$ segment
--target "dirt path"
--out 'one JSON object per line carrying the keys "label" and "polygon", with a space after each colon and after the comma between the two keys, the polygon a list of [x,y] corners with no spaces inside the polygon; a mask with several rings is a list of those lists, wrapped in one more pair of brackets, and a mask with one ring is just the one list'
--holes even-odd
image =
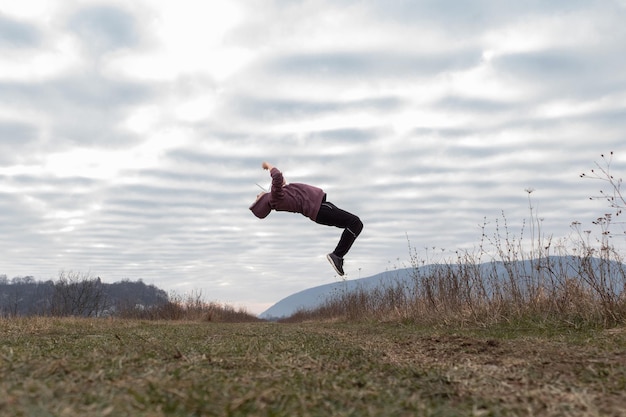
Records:
{"label": "dirt path", "polygon": [[[426,369],[438,371],[459,397],[482,398],[491,404],[494,400],[504,405],[506,409],[519,409],[522,415],[559,415],[626,416],[626,328],[606,331],[592,339],[571,341],[563,337],[519,337],[512,339],[493,338],[456,334],[424,334],[405,330],[386,333],[363,330],[356,333],[349,331],[343,335],[353,341],[361,341],[365,349],[379,353],[384,360],[395,366],[405,366],[419,371]],[[479,406],[476,410],[477,416],[482,414]]]}

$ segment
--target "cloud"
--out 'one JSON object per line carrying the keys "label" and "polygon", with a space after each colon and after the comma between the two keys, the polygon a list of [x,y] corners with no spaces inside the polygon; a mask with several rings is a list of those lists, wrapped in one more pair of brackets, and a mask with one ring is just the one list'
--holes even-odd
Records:
{"label": "cloud", "polygon": [[356,73],[365,78],[414,77],[430,75],[445,71],[469,67],[478,62],[480,56],[475,50],[459,51],[443,54],[417,54],[393,53],[382,50],[378,51],[374,50],[362,53],[347,51],[341,51],[329,53],[307,54],[299,54],[279,57],[272,60],[267,64],[267,71],[293,77],[304,76],[311,78],[352,79]]}
{"label": "cloud", "polygon": [[[560,96],[587,98],[598,97],[612,93],[616,82],[621,84],[625,81],[623,75],[614,73],[610,68],[621,67],[626,63],[623,57],[617,57],[610,51],[591,51],[581,56],[580,51],[570,50],[542,50],[542,51],[514,54],[503,56],[494,60],[494,64],[498,70],[522,82],[536,86],[540,86],[541,99],[552,97],[556,94]],[[571,88],[577,84],[577,88]]]}
{"label": "cloud", "polygon": [[20,48],[24,47],[29,48],[35,47],[39,45],[41,41],[41,34],[37,28],[25,23],[9,18],[2,14],[0,14],[0,46],[16,48]]}
{"label": "cloud", "polygon": [[310,118],[322,115],[335,114],[339,112],[360,111],[391,112],[402,106],[402,99],[395,97],[377,97],[369,99],[342,101],[313,101],[290,99],[270,98],[266,99],[253,97],[236,96],[232,98],[228,104],[232,112],[235,112],[238,116],[253,119],[261,119],[268,123],[277,120]]}
{"label": "cloud", "polygon": [[78,36],[87,51],[97,55],[113,51],[120,48],[128,48],[136,46],[139,41],[139,35],[136,28],[134,16],[122,9],[117,7],[106,5],[99,6],[91,6],[83,8],[73,13],[68,22],[68,28]]}
{"label": "cloud", "polygon": [[474,34],[479,31],[496,26],[510,24],[525,18],[539,18],[549,15],[570,13],[582,9],[613,8],[610,2],[576,0],[572,1],[559,0],[546,3],[539,0],[520,2],[496,2],[487,0],[459,3],[454,0],[428,0],[416,2],[408,0],[401,0],[392,4],[382,1],[367,2],[371,15],[381,19],[386,19],[406,25],[429,25],[429,29],[440,30],[448,29],[453,30],[455,34]]}
{"label": "cloud", "polygon": [[[255,183],[267,186],[271,178],[259,166],[264,159],[281,167],[288,181],[310,183],[324,188],[331,202],[362,217],[366,227],[345,262],[350,278],[370,275],[407,262],[407,237],[414,248],[443,256],[479,245],[484,222],[490,235],[505,215],[511,232],[520,234],[531,205],[542,217],[542,229],[556,238],[568,236],[570,221],[594,219],[602,204],[588,201],[600,184],[577,177],[603,152],[623,149],[625,110],[623,5],[617,2],[571,1],[506,3],[485,0],[469,3],[447,1],[293,1],[129,2],[108,1],[72,3],[12,3],[0,17],[0,219],[0,248],[10,261],[0,273],[51,278],[61,269],[88,270],[108,280],[136,277],[177,292],[200,290],[210,299],[262,307],[303,288],[336,280],[324,257],[336,244],[341,230],[320,226],[297,214],[274,213],[261,222],[247,210],[259,190]],[[616,173],[624,169],[623,156],[614,159]]]}
{"label": "cloud", "polygon": [[33,149],[33,144],[35,144],[38,136],[38,128],[35,124],[31,124],[11,121],[6,122],[0,122],[0,138],[2,138],[0,142],[0,165],[7,165],[15,163],[19,163],[20,155],[19,149]]}

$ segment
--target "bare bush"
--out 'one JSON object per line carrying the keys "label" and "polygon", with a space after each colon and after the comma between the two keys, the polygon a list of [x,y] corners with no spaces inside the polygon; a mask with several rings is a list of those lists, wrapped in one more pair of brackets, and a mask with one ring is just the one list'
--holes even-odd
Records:
{"label": "bare bush", "polygon": [[54,290],[50,304],[50,314],[54,316],[69,316],[92,317],[101,316],[108,306],[107,301],[100,278],[94,278],[88,274],[70,271],[68,272],[62,271],[59,275],[58,279],[54,284]]}

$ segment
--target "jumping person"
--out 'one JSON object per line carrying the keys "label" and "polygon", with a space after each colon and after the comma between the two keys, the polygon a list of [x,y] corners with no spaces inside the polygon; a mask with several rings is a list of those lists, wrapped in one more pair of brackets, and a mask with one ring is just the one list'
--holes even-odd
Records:
{"label": "jumping person", "polygon": [[319,224],[338,227],[344,229],[339,242],[333,252],[327,254],[327,258],[339,276],[344,276],[343,259],[362,230],[363,224],[357,216],[341,209],[326,200],[326,193],[320,188],[305,184],[297,183],[286,183],[280,170],[267,162],[262,162],[262,168],[269,171],[272,178],[271,191],[258,194],[256,200],[249,208],[255,216],[261,219],[265,218],[272,210],[299,213]]}

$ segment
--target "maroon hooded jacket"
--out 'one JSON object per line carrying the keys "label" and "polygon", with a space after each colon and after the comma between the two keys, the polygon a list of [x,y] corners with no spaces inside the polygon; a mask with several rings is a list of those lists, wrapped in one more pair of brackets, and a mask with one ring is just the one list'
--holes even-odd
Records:
{"label": "maroon hooded jacket", "polygon": [[280,170],[274,167],[270,172],[272,179],[271,193],[262,194],[250,208],[254,215],[259,218],[264,218],[269,214],[271,210],[299,213],[315,221],[326,193],[320,188],[305,184],[297,183],[292,183],[284,185],[284,179]]}

